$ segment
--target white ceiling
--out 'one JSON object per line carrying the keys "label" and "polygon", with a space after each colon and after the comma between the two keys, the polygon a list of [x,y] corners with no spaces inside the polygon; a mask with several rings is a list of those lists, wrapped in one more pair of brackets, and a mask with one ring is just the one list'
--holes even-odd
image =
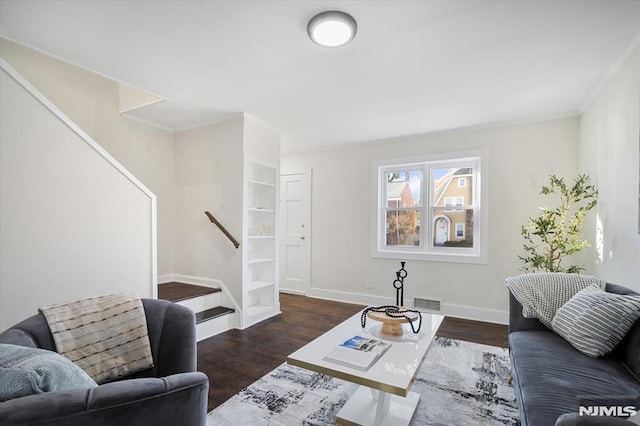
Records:
{"label": "white ceiling", "polygon": [[[638,38],[640,30],[640,1],[224,1],[1,1],[0,6],[0,34],[81,66],[169,99],[139,114],[166,127],[181,129],[217,120],[229,113],[245,112],[282,130],[285,153],[334,145],[467,127],[577,115],[617,62]],[[354,42],[333,50],[314,45],[307,37],[306,24],[317,12],[334,9],[346,11],[356,18],[359,28]]]}

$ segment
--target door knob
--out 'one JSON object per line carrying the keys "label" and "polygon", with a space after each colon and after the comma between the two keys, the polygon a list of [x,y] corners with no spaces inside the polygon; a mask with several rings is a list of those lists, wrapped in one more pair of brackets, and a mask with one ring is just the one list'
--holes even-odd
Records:
{"label": "door knob", "polygon": [[305,239],[305,236],[300,236],[300,239],[303,240]]}

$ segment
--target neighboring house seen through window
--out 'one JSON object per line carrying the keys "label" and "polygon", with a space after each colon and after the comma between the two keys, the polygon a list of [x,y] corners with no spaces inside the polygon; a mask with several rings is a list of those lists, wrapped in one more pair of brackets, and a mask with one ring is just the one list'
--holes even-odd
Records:
{"label": "neighboring house seen through window", "polygon": [[448,211],[460,211],[464,209],[464,196],[458,196],[454,197],[448,196],[450,197],[445,197],[444,206],[445,204],[445,209]]}
{"label": "neighboring house seen through window", "polygon": [[387,161],[374,164],[377,197],[374,218],[375,234],[373,252],[374,257],[387,257],[404,259],[431,260],[477,263],[486,263],[486,222],[486,189],[481,181],[481,170],[486,159],[486,152],[475,152],[440,156],[408,161]]}

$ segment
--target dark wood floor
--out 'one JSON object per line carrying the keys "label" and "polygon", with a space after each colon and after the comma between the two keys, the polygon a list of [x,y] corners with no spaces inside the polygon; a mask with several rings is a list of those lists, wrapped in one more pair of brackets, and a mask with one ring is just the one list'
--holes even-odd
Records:
{"label": "dark wood floor", "polygon": [[[198,343],[198,370],[207,374],[210,383],[208,409],[213,409],[285,361],[288,355],[361,310],[363,306],[336,302],[291,295],[282,293],[280,300],[282,314],[244,330],[231,330]],[[507,347],[507,326],[450,318],[446,318],[437,334],[442,336],[503,347]]]}

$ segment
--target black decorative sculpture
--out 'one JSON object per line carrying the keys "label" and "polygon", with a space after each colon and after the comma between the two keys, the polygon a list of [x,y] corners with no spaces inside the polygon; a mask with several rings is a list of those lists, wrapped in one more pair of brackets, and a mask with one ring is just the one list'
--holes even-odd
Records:
{"label": "black decorative sculpture", "polygon": [[404,305],[404,294],[403,290],[404,284],[404,278],[406,278],[408,274],[405,268],[405,261],[401,261],[401,269],[396,272],[396,279],[393,283],[393,286],[396,290],[396,306],[400,307]]}
{"label": "black decorative sculpture", "polygon": [[[367,317],[371,314],[381,314],[384,316],[375,315],[374,319],[383,321],[384,325],[381,331],[385,334],[402,335],[401,323],[408,322],[413,333],[417,334],[421,328],[422,322],[422,314],[418,311],[404,308],[404,280],[408,274],[405,268],[405,261],[401,261],[401,269],[396,272],[396,278],[393,282],[393,286],[396,290],[396,305],[376,306],[369,307],[364,310],[361,315],[361,326],[365,329]],[[414,319],[418,319],[417,327],[413,324]]]}

